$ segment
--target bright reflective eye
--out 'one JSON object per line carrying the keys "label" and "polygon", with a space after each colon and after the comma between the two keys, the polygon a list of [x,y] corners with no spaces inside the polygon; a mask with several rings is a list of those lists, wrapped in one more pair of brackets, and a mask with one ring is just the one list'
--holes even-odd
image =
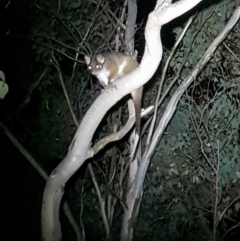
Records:
{"label": "bright reflective eye", "polygon": [[89,71],[91,69],[93,68],[90,66],[88,66]]}

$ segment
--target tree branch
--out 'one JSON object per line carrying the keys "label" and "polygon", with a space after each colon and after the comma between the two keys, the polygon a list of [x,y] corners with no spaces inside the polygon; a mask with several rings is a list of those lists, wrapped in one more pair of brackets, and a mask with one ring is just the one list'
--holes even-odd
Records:
{"label": "tree branch", "polygon": [[[162,45],[160,37],[160,32],[161,26],[189,10],[202,0],[183,0],[171,5],[162,7],[158,4],[156,9],[149,15],[145,33],[146,43],[144,55],[141,64],[132,73],[120,78],[114,82],[114,87],[108,89],[101,94],[95,101],[89,109],[83,119],[74,137],[70,148],[66,157],[51,174],[47,182],[44,192],[42,210],[42,239],[45,241],[57,241],[61,240],[61,228],[59,218],[59,209],[64,189],[65,184],[68,180],[82,165],[86,160],[92,138],[98,126],[108,110],[122,98],[143,85],[152,77],[158,67],[159,64],[162,57]],[[136,198],[136,200],[133,207],[127,207],[136,211],[139,204],[139,196],[141,198],[143,179],[140,184],[136,184],[137,190],[133,193]],[[158,3],[162,3],[164,0],[158,0]],[[164,123],[169,118],[165,117]],[[143,168],[145,168],[149,165],[144,165]],[[135,194],[139,194],[141,195],[135,196]],[[156,138],[154,134],[153,139]],[[146,171],[142,169],[141,172]]]}

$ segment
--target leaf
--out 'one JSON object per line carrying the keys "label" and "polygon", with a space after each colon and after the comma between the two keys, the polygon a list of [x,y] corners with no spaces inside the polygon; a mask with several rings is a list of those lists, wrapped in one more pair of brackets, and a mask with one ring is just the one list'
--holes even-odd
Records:
{"label": "leaf", "polygon": [[240,209],[240,202],[236,202],[234,206],[236,212],[238,212]]}
{"label": "leaf", "polygon": [[5,76],[4,72],[0,70],[0,79],[4,81],[2,82],[5,82]]}
{"label": "leaf", "polygon": [[[5,96],[8,92],[9,88],[7,84],[5,82],[1,81],[0,82],[0,98],[3,99],[4,99]],[[0,73],[1,75],[1,70]]]}
{"label": "leaf", "polygon": [[240,172],[237,171],[236,174],[239,179],[240,179]]}
{"label": "leaf", "polygon": [[175,168],[170,168],[169,172],[170,176],[173,174],[175,175],[179,175],[179,173],[177,169]]}

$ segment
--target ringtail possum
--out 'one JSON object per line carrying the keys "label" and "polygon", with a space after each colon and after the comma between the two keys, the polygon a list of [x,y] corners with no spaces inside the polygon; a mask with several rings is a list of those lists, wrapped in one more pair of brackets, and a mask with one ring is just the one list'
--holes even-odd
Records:
{"label": "ringtail possum", "polygon": [[[107,87],[111,84],[118,78],[129,73],[139,66],[138,62],[130,56],[123,53],[117,52],[105,52],[107,53],[102,53],[91,56],[86,55],[85,60],[89,70],[92,75],[96,76],[103,88]],[[140,135],[141,115],[141,107],[142,93],[143,87],[141,87],[131,92],[131,94],[135,108],[135,113],[136,117],[135,128],[137,134]]]}

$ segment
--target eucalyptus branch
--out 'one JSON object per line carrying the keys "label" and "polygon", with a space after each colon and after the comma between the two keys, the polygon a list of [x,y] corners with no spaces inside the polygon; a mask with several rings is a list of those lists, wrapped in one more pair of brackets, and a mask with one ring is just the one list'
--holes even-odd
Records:
{"label": "eucalyptus branch", "polygon": [[192,82],[193,80],[197,75],[203,68],[209,60],[217,48],[222,42],[235,25],[237,22],[240,16],[240,7],[238,7],[235,11],[234,13],[227,24],[222,31],[215,39],[209,47],[192,72],[182,83],[178,88],[169,103],[160,122],[152,139],[148,153],[145,153],[146,157],[150,158],[152,155],[155,147],[162,135],[162,134],[171,118],[176,108],[178,102],[181,96],[186,89]]}
{"label": "eucalyptus branch", "polygon": [[110,238],[110,229],[106,213],[105,208],[105,201],[102,197],[98,183],[95,177],[94,171],[93,170],[92,165],[89,165],[88,168],[90,175],[91,175],[94,186],[97,193],[97,195],[99,199],[100,207],[103,220],[106,233],[107,240],[111,239]]}
{"label": "eucalyptus branch", "polygon": [[218,217],[218,219],[217,226],[219,224],[227,210],[237,201],[240,200],[240,196],[238,196],[232,200],[229,204],[227,204],[223,211],[222,211]]}
{"label": "eucalyptus branch", "polygon": [[[98,198],[100,204],[101,212],[105,226],[106,234],[106,235],[109,240],[110,235],[110,231],[108,222],[106,216],[105,208],[105,204],[101,195],[100,189],[98,184],[96,180],[92,165],[90,162],[88,165],[88,170],[92,179],[94,185]],[[76,127],[78,127],[79,124],[76,116],[72,108],[68,94],[65,86],[60,68],[58,62],[54,56],[54,54],[52,57],[54,61],[54,65],[58,71],[61,84],[63,89],[64,95],[67,101],[69,109],[72,115]]]}
{"label": "eucalyptus branch", "polygon": [[240,63],[240,60],[233,52],[225,43],[223,43],[224,47],[229,51],[236,60]]}
{"label": "eucalyptus branch", "polygon": [[[76,61],[79,58],[79,51],[81,46],[83,46],[83,44],[86,40],[94,23],[96,18],[100,13],[100,12],[97,14],[98,11],[101,3],[101,0],[99,0],[99,2],[93,16],[94,16],[84,36],[82,40],[78,45],[76,51],[75,58]],[[73,79],[75,71],[77,64],[77,62],[75,61],[73,65],[72,74],[71,80],[72,79]]]}
{"label": "eucalyptus branch", "polygon": [[60,81],[61,84],[63,89],[64,95],[68,104],[69,109],[72,115],[72,117],[76,126],[80,125],[79,124],[78,120],[73,110],[70,100],[67,90],[65,86],[61,70],[60,69],[59,63],[58,62],[53,54],[52,55],[53,63],[58,72]]}
{"label": "eucalyptus branch", "polygon": [[118,51],[120,46],[121,46],[120,41],[119,43],[119,39],[121,39],[121,42],[123,46],[124,42],[123,38],[121,34],[120,27],[118,23],[123,23],[125,17],[126,9],[126,1],[128,0],[125,0],[123,6],[120,18],[119,19],[116,27],[117,33],[115,39],[115,51]]}
{"label": "eucalyptus branch", "polygon": [[28,93],[26,97],[23,101],[19,106],[17,110],[18,114],[20,112],[23,107],[30,103],[31,99],[35,89],[38,87],[42,79],[46,76],[49,71],[48,67],[47,69],[46,67],[43,72],[41,74],[37,79],[37,80],[33,82],[33,83],[30,87]]}
{"label": "eucalyptus branch", "polygon": [[[164,84],[165,75],[165,71],[167,70],[169,64],[168,61],[171,61],[171,56],[175,51],[175,46],[182,38],[184,34],[185,30],[187,30],[189,26],[188,26],[196,16],[196,14],[189,19],[182,33],[179,38],[176,42],[173,48],[170,53],[169,57],[164,67],[163,72],[164,74],[162,74],[160,84],[158,90],[158,95],[159,95],[156,100],[159,99],[156,107],[156,102],[153,111],[151,112],[155,113],[155,109],[158,110],[157,107],[161,106],[162,103],[165,99],[176,82],[179,78],[183,68],[188,58],[194,42],[198,34],[205,24],[206,22],[211,16],[213,12],[211,10],[211,12],[197,30],[193,35],[193,36],[188,47],[187,54],[186,52],[185,57],[180,66],[174,78],[168,86],[162,95],[161,95],[162,89],[162,85]],[[146,143],[146,147],[149,144],[151,139],[154,127],[156,121],[153,120],[154,116],[151,117],[151,118],[147,120],[147,121],[142,129],[142,133],[145,133],[146,130],[150,123],[151,123],[150,131],[149,132]],[[160,94],[161,96],[161,98],[160,98]],[[176,48],[178,47],[177,45]]]}
{"label": "eucalyptus branch", "polygon": [[[4,124],[0,122],[0,127],[1,129],[13,144],[17,149],[26,159],[34,168],[41,177],[42,177],[46,182],[49,177],[45,170],[44,170],[32,156],[29,152],[17,139],[14,135]],[[63,205],[63,209],[66,216],[72,226],[72,227],[75,232],[77,239],[77,241],[82,241],[80,231],[76,222],[75,219],[74,219],[67,201],[64,201]]]}
{"label": "eucalyptus branch", "polygon": [[239,223],[235,225],[228,230],[227,231],[223,236],[222,239],[222,241],[224,240],[226,235],[233,230],[240,227],[240,223]]}
{"label": "eucalyptus branch", "polygon": [[[211,162],[206,154],[204,149],[204,145],[199,132],[199,128],[197,128],[197,126],[196,122],[192,115],[190,110],[189,109],[190,117],[191,121],[197,137],[200,144],[201,150],[201,152],[204,158],[207,162],[211,168],[215,175],[217,175],[217,171],[213,164]],[[200,126],[202,124],[197,125]],[[209,139],[209,143],[211,143],[210,141]],[[208,130],[205,131],[208,132]],[[213,154],[214,156],[214,153]]]}
{"label": "eucalyptus branch", "polygon": [[[156,101],[155,99],[154,112],[149,130],[146,142],[146,146],[148,146],[151,140],[154,129],[155,123],[156,123],[157,113],[159,105],[159,101],[163,86],[167,71],[167,70],[176,50],[186,33],[192,22],[194,18],[194,16],[190,17],[181,34],[176,42],[173,47],[164,66],[159,84],[159,86]],[[175,83],[175,81],[172,81],[172,83]],[[163,96],[166,96],[167,92],[166,94]],[[168,90],[170,90],[169,88]]]}
{"label": "eucalyptus branch", "polygon": [[119,140],[128,133],[133,126],[135,122],[135,119],[133,102],[131,100],[130,109],[129,107],[130,115],[130,116],[127,122],[124,127],[119,130],[118,132],[110,134],[103,138],[94,145],[94,147],[90,148],[88,152],[87,158],[88,158],[92,157],[102,149],[109,143]]}
{"label": "eucalyptus branch", "polygon": [[136,0],[127,0],[128,8],[128,15],[126,21],[126,28],[127,30],[125,34],[125,39],[126,49],[128,54],[132,54],[134,51],[134,39],[135,27],[137,15],[137,4]]}
{"label": "eucalyptus branch", "polygon": [[[111,9],[106,7],[107,6],[109,5],[109,2],[107,2],[105,7],[103,4],[102,2],[101,5],[101,6],[104,12],[105,12],[109,19],[110,20],[114,19],[118,25],[119,24],[124,30],[126,28],[124,24],[120,22],[119,21],[119,20],[114,12],[111,11]],[[96,4],[98,3],[94,0],[92,1]],[[111,17],[109,15],[110,13]]]}
{"label": "eucalyptus branch", "polygon": [[[75,43],[78,43],[78,39],[77,38],[73,32],[69,27],[70,26],[66,25],[64,21],[60,18],[59,19],[59,15],[55,15],[55,16],[59,23],[63,26],[66,31],[67,29],[68,35],[65,30],[65,36],[66,36],[70,39],[75,41]],[[69,36],[69,32],[70,34],[72,37]]]}
{"label": "eucalyptus branch", "polygon": [[86,239],[85,228],[82,220],[83,210],[83,198],[84,186],[82,186],[80,198],[80,223],[82,230],[82,238],[83,240],[81,241],[85,241]]}
{"label": "eucalyptus branch", "polygon": [[78,53],[79,54],[85,54],[83,52],[78,49],[77,49],[66,44],[55,39],[51,37],[47,36],[46,38],[53,41],[66,48],[70,50],[74,50],[73,51]]}
{"label": "eucalyptus branch", "polygon": [[216,172],[215,179],[214,194],[215,198],[214,196],[213,209],[213,240],[215,241],[216,239],[217,232],[218,218],[218,207],[219,201],[221,197],[219,195],[219,177],[218,179],[219,173],[219,165],[220,161],[219,152],[219,142],[217,139],[217,151],[218,151],[217,155]]}
{"label": "eucalyptus branch", "polygon": [[[86,160],[87,155],[92,138],[98,126],[108,110],[118,101],[126,95],[130,93],[144,84],[152,77],[158,66],[162,56],[162,45],[159,33],[162,25],[181,15],[195,6],[200,0],[182,0],[168,6],[164,5],[164,8],[159,7],[159,3],[149,17],[145,30],[146,46],[143,58],[139,67],[129,74],[123,77],[118,78],[115,82],[115,88],[110,88],[105,91],[99,96],[88,110],[83,119],[73,139],[67,155],[57,168],[55,168],[49,178],[44,191],[42,211],[42,238],[47,241],[61,240],[61,227],[59,219],[59,212],[60,204],[64,191],[64,185],[69,179],[82,165]],[[143,189],[142,190],[145,175],[153,149],[158,141],[159,128],[156,129],[157,137],[154,134],[150,146],[149,151],[145,157],[140,163],[137,174],[130,188],[131,196],[127,197],[134,199],[132,206],[128,206],[130,216],[126,216],[125,220],[130,226],[127,226],[128,230],[124,229],[121,238],[122,240],[131,239],[134,227],[131,226],[131,222],[136,220],[140,206]],[[173,113],[176,108],[172,103],[176,104],[178,99],[174,99],[174,102],[170,101]],[[186,83],[181,88],[185,91],[186,85],[191,83]],[[164,121],[170,119],[172,115],[169,115]],[[158,3],[164,1],[158,0]],[[137,77],[138,81],[134,81]]]}

